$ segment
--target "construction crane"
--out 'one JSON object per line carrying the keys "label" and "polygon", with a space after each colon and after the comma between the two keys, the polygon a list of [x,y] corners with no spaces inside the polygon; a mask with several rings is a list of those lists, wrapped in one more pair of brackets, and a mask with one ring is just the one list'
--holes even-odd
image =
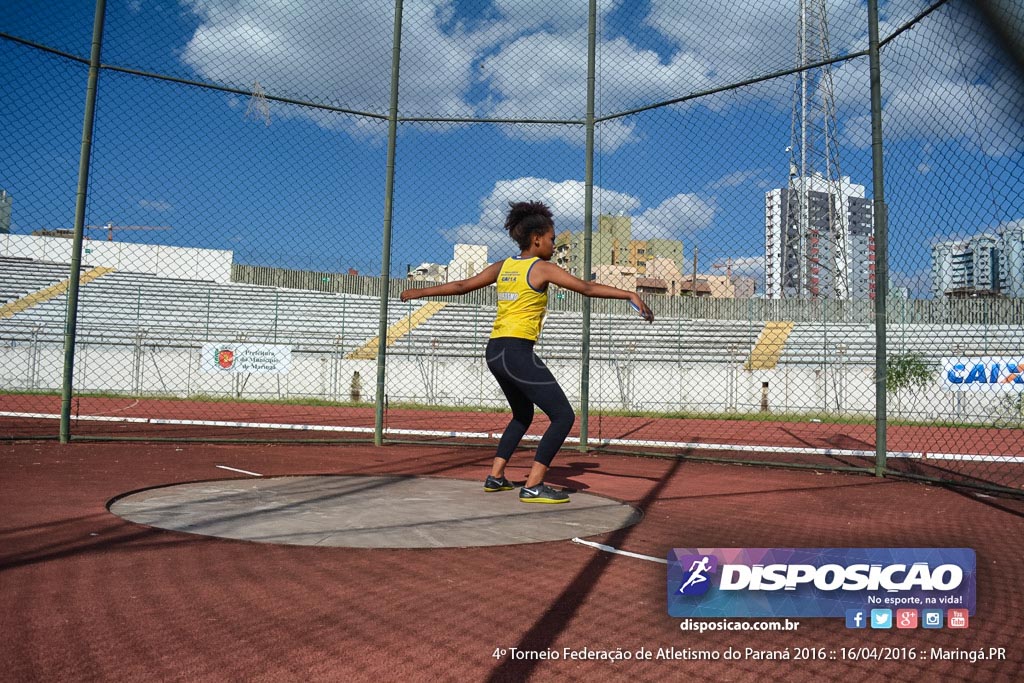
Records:
{"label": "construction crane", "polygon": [[731,257],[728,257],[723,264],[723,262],[718,262],[714,263],[711,267],[715,269],[720,269],[724,268],[726,272],[727,281],[732,282],[732,268],[734,261]]}
{"label": "construction crane", "polygon": [[127,230],[132,231],[167,230],[173,229],[171,226],[160,226],[114,225],[111,221],[104,225],[86,225],[84,229],[97,230],[107,230],[107,241],[114,241],[114,230],[123,231]]}

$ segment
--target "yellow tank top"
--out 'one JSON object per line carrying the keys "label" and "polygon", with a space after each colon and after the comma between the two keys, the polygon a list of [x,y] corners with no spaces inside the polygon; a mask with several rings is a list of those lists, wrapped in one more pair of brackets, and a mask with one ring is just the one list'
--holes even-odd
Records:
{"label": "yellow tank top", "polygon": [[513,337],[536,341],[540,334],[548,300],[547,290],[539,291],[530,286],[527,278],[531,268],[540,259],[537,257],[528,258],[512,257],[505,260],[497,279],[497,313],[490,338]]}

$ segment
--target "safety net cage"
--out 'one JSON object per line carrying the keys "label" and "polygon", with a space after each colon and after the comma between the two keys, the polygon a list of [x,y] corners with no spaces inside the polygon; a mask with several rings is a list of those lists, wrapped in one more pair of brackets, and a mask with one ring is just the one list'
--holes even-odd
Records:
{"label": "safety net cage", "polygon": [[[0,423],[11,438],[371,441],[493,445],[509,420],[508,403],[483,358],[499,302],[493,284],[459,296],[400,299],[404,290],[466,280],[521,251],[503,227],[510,202],[539,201],[550,207],[556,229],[553,262],[577,278],[639,293],[656,315],[648,325],[623,300],[592,298],[552,285],[537,350],[573,406],[577,418],[564,448],[889,474],[1018,493],[1024,489],[1024,150],[1023,5],[1009,0],[749,0],[745,2],[644,1],[397,0],[393,3],[229,1],[52,3],[12,0],[0,17],[5,155],[0,174]],[[548,422],[539,410],[523,445],[535,445]]]}

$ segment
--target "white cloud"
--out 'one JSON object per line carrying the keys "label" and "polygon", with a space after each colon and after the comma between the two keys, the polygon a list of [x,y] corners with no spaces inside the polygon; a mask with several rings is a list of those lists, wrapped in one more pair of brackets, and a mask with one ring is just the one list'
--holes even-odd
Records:
{"label": "white cloud", "polygon": [[995,231],[1000,232],[1007,229],[1019,229],[1024,228],[1024,218],[1020,218],[1013,220],[1003,222],[996,226]]}
{"label": "white cloud", "polygon": [[[960,140],[969,148],[993,156],[1005,156],[1024,148],[1024,127],[1017,118],[1024,108],[1019,81],[993,63],[995,51],[974,16],[960,5],[950,4],[937,9],[883,50],[884,132],[888,139]],[[750,6],[733,3],[701,3],[701,11],[695,11],[693,4],[676,0],[652,0],[646,23],[706,67],[715,86],[791,67],[795,64],[797,5],[789,0],[765,0],[754,12]],[[832,66],[835,97],[845,144],[861,148],[870,146],[869,87],[868,59],[860,58]],[[831,54],[842,55],[867,49],[866,11],[861,3],[828,3]],[[925,0],[882,3],[881,36],[889,36],[932,4]],[[753,100],[785,107],[793,91],[772,80],[730,95],[729,102],[745,102]],[[700,102],[713,111],[724,110],[717,96]]]}
{"label": "white cloud", "polygon": [[930,268],[913,271],[908,271],[894,270],[889,272],[889,289],[903,287],[907,288],[911,297],[915,298],[926,297],[930,295],[932,284],[932,274]]}
{"label": "white cloud", "polygon": [[[457,21],[451,0],[409,0],[404,8],[401,80],[401,114],[411,116],[471,117],[583,120],[586,101],[586,5],[576,8],[538,0],[495,0],[496,18],[471,27]],[[383,115],[388,108],[392,14],[370,0],[327,5],[306,0],[293,1],[285,16],[275,0],[184,0],[201,21],[182,53],[181,60],[207,79],[247,89],[258,79],[267,93]],[[638,49],[623,38],[600,41],[602,68],[600,99],[602,111],[611,112],[664,99],[707,87],[707,66],[684,51],[665,65],[653,51]],[[519,126],[503,126],[504,133],[523,140],[546,141],[557,139],[582,147],[585,133],[581,125],[551,127],[542,134]],[[610,152],[639,139],[632,122],[612,121],[601,125],[597,149]],[[274,118],[314,117],[308,110],[271,104]],[[478,106],[469,103],[469,90],[483,86],[486,94]],[[347,117],[334,124],[354,133],[358,122]],[[598,4],[602,16],[615,6],[614,0],[603,0]]]}
{"label": "white cloud", "polygon": [[[586,26],[588,21],[588,8],[586,3],[556,3],[549,0],[493,0],[493,4],[505,20],[521,28],[532,28],[545,26],[565,30],[570,30]],[[598,14],[602,16],[615,7],[619,0],[598,0],[597,7]]]}
{"label": "white cloud", "polygon": [[[947,5],[938,9],[883,49],[883,134],[887,140],[958,141],[967,149],[998,157],[1012,154],[1024,148],[1024,129],[1019,118],[1024,102],[1017,78],[993,60],[995,52],[972,16],[956,5]],[[834,72],[844,87],[836,89],[838,109],[847,115],[843,127],[843,142],[863,149],[871,144],[870,116],[864,112],[869,97],[867,60],[845,63]],[[889,22],[889,30],[924,8],[926,3],[917,2],[902,8],[903,16]]]}
{"label": "white cloud", "polygon": [[[576,125],[534,124],[511,124],[502,126],[503,132],[510,138],[517,139],[532,143],[547,142],[559,140],[573,146],[583,148],[586,143],[586,131],[584,127]],[[635,142],[641,139],[636,132],[636,125],[635,121],[612,120],[599,123],[595,128],[595,149],[597,153],[610,153],[629,143]]]}
{"label": "white cloud", "polygon": [[[496,255],[514,251],[516,247],[503,227],[510,201],[541,201],[548,205],[552,211],[557,233],[566,230],[579,231],[583,229],[585,214],[585,184],[579,181],[569,180],[558,182],[542,178],[525,177],[498,181],[488,196],[481,201],[479,219],[475,222],[442,230],[442,235],[452,243],[485,244]],[[639,207],[641,201],[629,195],[595,187],[593,191],[595,212],[614,213],[627,213]]]}
{"label": "white cloud", "polygon": [[728,264],[731,264],[731,275],[734,277],[745,277],[753,279],[759,285],[764,282],[765,264],[765,260],[763,256],[757,256],[755,257],[741,257],[729,259],[724,259],[718,262],[716,267],[711,267],[717,274],[724,275],[730,272]]}
{"label": "white cloud", "polygon": [[[523,36],[481,62],[480,73],[491,93],[482,113],[497,118],[558,119],[582,121],[586,114],[587,65],[586,32],[577,31],[568,34],[538,33]],[[683,52],[666,64],[653,51],[637,49],[625,39],[618,38],[600,43],[601,72],[598,113],[612,113],[663,100],[708,87],[707,66]],[[623,145],[640,139],[635,133],[635,123],[617,120],[601,123],[599,130],[603,137],[598,139],[602,151],[613,152]],[[581,146],[585,132],[579,125],[553,129],[549,137],[557,137]]]}
{"label": "white cloud", "polygon": [[[401,82],[401,115],[583,121],[586,102],[587,4],[552,3],[547,0],[492,0],[482,19],[462,18],[455,0],[407,0],[404,7]],[[388,112],[393,19],[391,5],[367,0],[331,3],[302,0],[181,0],[200,23],[179,57],[204,78],[247,90],[257,79],[270,94],[380,114]],[[692,0],[651,0],[642,30],[658,32],[673,48],[661,55],[621,36],[599,36],[598,115],[614,113],[792,67],[796,60],[797,4],[789,0],[765,0],[756,6]],[[1024,147],[1024,131],[1016,118],[1021,108],[1020,88],[1009,73],[993,73],[993,48],[959,5],[947,5],[936,10],[885,48],[886,134],[898,138],[957,139],[990,155],[1005,155]],[[862,148],[869,144],[867,59],[861,58],[833,67],[836,97],[845,143]],[[866,11],[862,3],[828,2],[831,54],[846,54],[866,47]],[[793,91],[784,78],[685,103],[717,111],[751,102],[788,109]],[[321,116],[310,109],[271,104],[273,119],[304,117],[364,139],[384,130],[352,115]],[[509,137],[532,142],[559,140],[581,148],[586,132],[579,124],[546,127],[506,125],[501,128]],[[611,152],[645,139],[633,119],[603,122],[596,142],[600,152]],[[882,3],[882,35],[887,35],[928,6],[926,0],[895,0]],[[598,7],[603,19],[625,0],[601,0]]]}
{"label": "white cloud", "polygon": [[706,228],[711,224],[717,209],[716,202],[712,199],[704,199],[694,194],[678,194],[665,200],[656,207],[647,209],[633,219],[633,234],[635,239],[681,239]]}
{"label": "white cloud", "polygon": [[[714,75],[715,85],[721,85],[790,68],[796,64],[798,13],[799,4],[789,0],[763,0],[756,5],[733,2],[705,2],[701,0],[652,0],[646,23],[677,45],[679,50],[688,53],[694,59],[708,64]],[[835,55],[847,53],[862,28],[866,33],[866,9],[858,3],[829,3],[828,12],[831,53]]]}
{"label": "white cloud", "polygon": [[753,183],[760,187],[766,183],[770,182],[766,176],[771,172],[767,169],[752,169],[754,170],[736,171],[714,181],[708,184],[707,188],[713,190],[732,188],[740,186],[747,183]]}
{"label": "white cloud", "polygon": [[[500,254],[512,252],[516,248],[503,227],[510,201],[540,200],[551,208],[558,233],[567,230],[578,232],[583,230],[585,218],[585,184],[576,180],[555,181],[534,177],[498,181],[489,195],[481,201],[479,220],[443,230],[442,235],[452,243],[484,244],[492,251],[496,260]],[[655,207],[642,210],[642,203],[637,197],[595,186],[593,229],[597,229],[597,214],[633,215],[633,236],[637,239],[667,238],[680,239],[710,225],[717,208],[715,202],[690,194],[681,194],[668,198]]]}
{"label": "white cloud", "polygon": [[[1010,155],[1024,148],[1024,127],[1015,114],[1015,107],[1005,98],[1005,91],[983,84],[920,77],[915,80],[891,85],[885,89],[890,93],[883,103],[883,134],[888,141],[913,139],[932,140],[958,140],[968,149],[996,157]],[[870,115],[848,118],[844,131],[844,142],[863,149],[870,145]]]}
{"label": "white cloud", "polygon": [[[294,0],[285,9],[275,0],[184,0],[201,21],[181,55],[182,61],[207,79],[247,89],[258,79],[266,93],[379,114],[388,112],[393,13],[376,2],[321,3],[310,0]],[[462,97],[470,84],[474,54],[466,41],[441,31],[438,12],[448,3],[428,0],[408,0],[404,12],[401,81],[403,114],[428,113],[439,116],[470,116],[473,110]],[[275,118],[306,116],[309,112],[299,108],[271,105]]]}

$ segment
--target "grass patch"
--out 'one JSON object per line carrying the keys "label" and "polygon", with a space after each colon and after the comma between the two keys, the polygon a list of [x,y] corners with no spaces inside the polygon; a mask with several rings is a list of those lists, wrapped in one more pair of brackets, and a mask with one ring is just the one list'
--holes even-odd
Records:
{"label": "grass patch", "polygon": [[689,419],[758,422],[818,422],[834,424],[874,424],[874,418],[867,416],[838,416],[833,414],[813,412],[790,413],[684,411],[654,412],[655,411],[613,410],[592,410],[589,414],[593,417],[634,417],[672,419]]}
{"label": "grass patch", "polygon": [[[816,423],[838,425],[874,425],[875,417],[862,415],[845,416],[819,412],[795,412],[773,413],[748,412],[672,411],[668,412],[615,409],[600,409],[589,412],[591,420],[606,417],[631,417],[651,419],[738,421],[756,423]],[[313,397],[280,399],[272,398],[238,398],[230,396],[201,394],[184,397],[171,395],[149,394],[139,396],[106,392],[76,393],[73,398],[146,399],[180,402],[198,402],[214,404],[250,404],[350,408],[373,408],[374,402],[335,401]],[[981,423],[942,419],[934,420],[916,420],[906,416],[893,416],[887,419],[888,426],[957,428],[977,429],[988,428],[1007,430],[1024,431],[1024,425],[1017,423],[1007,424],[994,415],[991,422]],[[409,401],[390,401],[387,407],[391,409],[445,413],[491,413],[506,414],[510,411],[506,405],[432,405]],[[11,396],[62,396],[58,390],[4,390],[0,395]]]}
{"label": "grass patch", "polygon": [[[72,398],[138,399],[146,399],[166,401],[236,404],[260,404],[314,406],[331,407],[373,407],[373,402],[335,401],[312,397],[300,397],[284,399],[270,398],[240,398],[229,396],[201,394],[195,394],[188,397],[160,394],[147,394],[139,395],[104,392],[85,392],[74,394]],[[51,390],[4,390],[0,395],[15,396],[23,395],[28,396],[49,396],[60,397],[62,392]]]}

